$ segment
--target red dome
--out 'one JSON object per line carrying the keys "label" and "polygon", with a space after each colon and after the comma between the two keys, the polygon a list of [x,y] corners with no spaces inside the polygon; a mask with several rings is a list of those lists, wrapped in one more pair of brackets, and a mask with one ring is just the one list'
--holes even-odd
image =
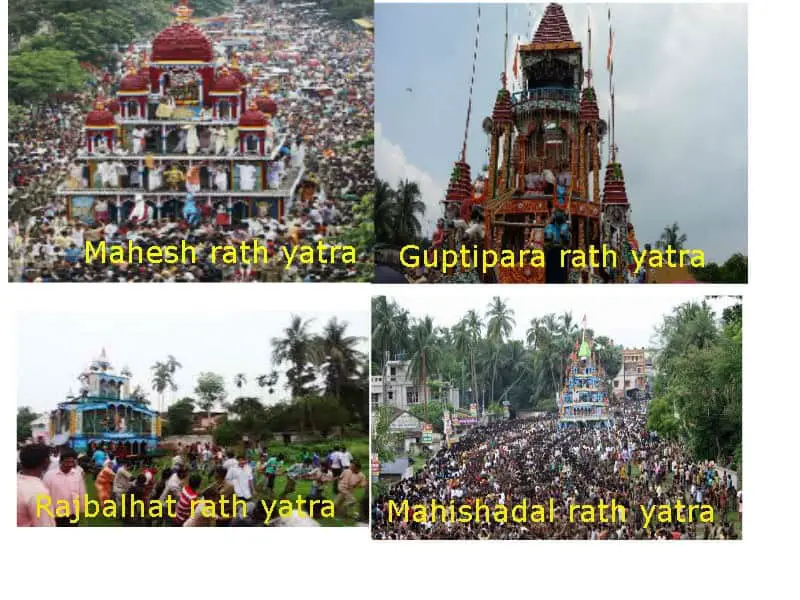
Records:
{"label": "red dome", "polygon": [[242,114],[239,120],[239,127],[265,127],[267,124],[267,118],[262,112],[252,105],[244,114]]}
{"label": "red dome", "polygon": [[85,122],[86,127],[115,127],[116,125],[113,113],[106,109],[102,101],[98,100],[95,104],[94,110],[90,111],[87,115]]}
{"label": "red dome", "polygon": [[247,76],[237,68],[233,67],[230,69],[232,77],[235,77],[242,87],[246,86],[249,82]]}
{"label": "red dome", "polygon": [[111,112],[115,114],[119,113],[120,109],[120,103],[116,99],[112,99],[106,106],[106,109]]}
{"label": "red dome", "polygon": [[594,88],[590,87],[583,90],[580,102],[580,108],[579,117],[581,121],[600,121],[599,109],[596,100],[596,96]]}
{"label": "red dome", "polygon": [[176,22],[158,34],[152,42],[151,62],[193,61],[208,62],[213,62],[214,58],[211,42],[199,29],[187,22]]}
{"label": "red dome", "polygon": [[238,79],[232,73],[222,73],[213,83],[211,91],[214,92],[230,92],[239,93],[241,90],[241,86]]}
{"label": "red dome", "polygon": [[137,73],[132,72],[128,74],[120,81],[119,90],[121,92],[126,92],[147,91],[149,87],[149,78],[142,77],[141,71]]}
{"label": "red dome", "polygon": [[265,114],[273,115],[277,114],[278,108],[276,102],[272,98],[265,96],[260,96],[255,99],[255,103],[259,111]]}
{"label": "red dome", "polygon": [[493,123],[498,126],[506,124],[513,123],[513,107],[510,92],[504,88],[498,91],[495,103],[492,116]]}

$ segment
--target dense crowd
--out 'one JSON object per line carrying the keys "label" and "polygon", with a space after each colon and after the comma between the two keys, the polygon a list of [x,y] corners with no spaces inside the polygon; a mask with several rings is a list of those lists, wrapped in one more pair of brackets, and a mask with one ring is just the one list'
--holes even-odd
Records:
{"label": "dense crowd", "polygon": [[[41,444],[24,444],[18,451],[17,526],[77,526],[86,520],[87,478],[93,480],[94,496],[101,505],[114,502],[117,520],[128,526],[317,526],[320,516],[326,516],[319,507],[310,513],[308,502],[303,515],[295,510],[291,517],[266,512],[273,502],[291,498],[299,481],[311,481],[311,489],[305,500],[331,500],[336,517],[348,519],[356,515],[363,519],[368,515],[368,501],[366,495],[360,508],[354,495],[356,489],[366,487],[366,477],[361,471],[359,463],[344,446],[333,447],[325,456],[306,451],[295,464],[288,464],[283,454],[269,454],[263,447],[253,446],[239,452],[200,442],[181,446],[160,470],[149,457],[122,456],[107,445],[93,446],[88,453],[79,456],[75,450],[67,447],[59,449]],[[70,508],[65,515],[55,516],[36,508],[43,496],[49,498],[52,506],[63,500]],[[131,506],[132,500],[142,501],[149,511],[123,515],[122,505]],[[279,493],[276,487],[276,478],[286,476],[286,482]],[[232,510],[234,498],[244,502],[244,509]],[[161,505],[161,516],[154,516],[153,502]],[[169,509],[169,497],[174,509]]]}
{"label": "dense crowd", "polygon": [[[709,461],[693,461],[679,444],[665,441],[646,431],[644,413],[639,409],[627,409],[617,417],[614,427],[606,429],[578,428],[558,429],[556,419],[512,420],[473,429],[449,448],[443,448],[411,478],[401,481],[375,500],[372,513],[374,537],[383,539],[736,539],[741,526],[742,497],[731,474]],[[425,523],[389,517],[390,502],[429,505],[433,499],[448,506],[451,500],[457,508],[465,503],[474,507],[479,498],[491,511],[500,503],[509,509],[527,499],[527,507],[537,504],[548,506],[552,498],[557,512],[552,522],[516,522],[481,518],[463,522],[428,519]],[[587,523],[568,518],[571,505],[589,505],[598,510],[602,501],[610,507],[612,500],[625,509],[625,519],[618,507],[612,520],[603,523],[599,517]],[[677,507],[679,500],[685,506],[707,504],[714,508],[714,523],[698,523],[698,511],[694,515],[694,522],[687,523],[688,510]],[[669,519],[654,519],[646,528],[643,510],[669,505]],[[725,516],[738,513],[738,519],[729,520]]]}
{"label": "dense crowd", "polygon": [[[332,22],[324,11],[242,3],[226,26],[206,33],[219,52],[219,61],[230,62],[234,54],[219,43],[251,29],[264,32],[247,37],[249,49],[237,53],[238,68],[251,79],[251,96],[258,96],[270,82],[269,73],[279,73],[280,85],[269,93],[277,105],[274,138],[286,140],[280,150],[281,174],[296,178],[304,161],[306,178],[317,186],[312,197],[304,197],[298,185],[290,208],[282,218],[253,216],[234,223],[207,205],[199,207],[199,217],[195,222],[176,210],[159,215],[160,219],[134,217],[135,208],[118,221],[96,206],[94,224],[66,218],[66,199],[54,193],[76,174],[76,152],[86,147],[82,124],[92,95],[36,111],[19,123],[10,136],[9,182],[14,210],[9,216],[9,280],[50,282],[55,281],[113,282],[120,281],[332,281],[357,279],[370,270],[368,254],[358,249],[355,264],[344,264],[340,253],[338,264],[288,262],[287,258],[297,246],[343,245],[362,217],[354,208],[362,196],[372,190],[374,178],[372,150],[373,104],[373,46],[371,36],[351,23]],[[196,261],[190,264],[85,262],[86,241],[126,247],[129,240],[141,248],[189,245],[196,249]],[[238,246],[244,241],[250,248],[256,239],[270,255],[268,263],[240,260],[234,265],[208,259],[213,246]],[[132,47],[120,56],[117,72],[100,79],[98,88],[108,95],[115,93],[109,82],[119,82],[131,62],[140,59],[139,48]],[[97,205],[106,205],[100,196]]]}

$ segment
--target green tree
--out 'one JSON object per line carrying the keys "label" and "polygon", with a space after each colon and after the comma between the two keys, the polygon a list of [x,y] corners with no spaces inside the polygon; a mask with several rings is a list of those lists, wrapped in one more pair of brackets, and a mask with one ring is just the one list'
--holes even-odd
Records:
{"label": "green tree", "polygon": [[22,407],[18,407],[17,418],[17,441],[20,442],[24,441],[32,437],[32,424],[39,416],[31,410],[30,407],[24,406]]}
{"label": "green tree", "polygon": [[245,373],[238,373],[234,376],[233,381],[235,387],[240,390],[246,384],[247,380]]}
{"label": "green tree", "polygon": [[409,373],[421,391],[423,398],[423,404],[427,409],[428,397],[428,389],[427,382],[429,374],[437,369],[441,355],[433,320],[429,315],[415,321],[411,328],[409,360]]}
{"label": "green tree", "polygon": [[372,452],[378,455],[381,462],[390,462],[394,460],[396,455],[396,450],[402,443],[402,437],[395,432],[391,431],[390,426],[395,413],[393,408],[385,405],[380,407],[373,413],[371,447]]}
{"label": "green tree", "polygon": [[725,318],[717,320],[708,303],[686,302],[675,308],[671,314],[666,316],[657,334],[656,377],[654,387],[655,398],[649,405],[648,423],[659,434],[678,437],[685,442],[695,459],[712,459],[726,464],[735,462],[741,453],[741,320],[731,311],[726,323]]}
{"label": "green tree", "polygon": [[392,244],[393,240],[394,202],[394,191],[391,186],[387,181],[376,178],[374,197],[374,205],[375,241],[379,244],[388,245]]}
{"label": "green tree", "polygon": [[437,400],[433,400],[428,403],[427,410],[424,406],[418,405],[409,406],[408,412],[422,421],[432,424],[436,432],[443,433],[443,416],[445,408],[452,412],[452,407],[449,405]]}
{"label": "green tree", "polygon": [[261,403],[258,398],[252,397],[238,397],[231,404],[229,408],[230,418],[226,420],[241,438],[245,436],[251,441],[264,439],[269,431],[265,408]]}
{"label": "green tree", "polygon": [[159,397],[159,403],[158,408],[159,412],[163,411],[164,403],[164,392],[168,389],[172,391],[177,391],[177,386],[174,381],[173,375],[173,371],[170,366],[169,362],[158,361],[150,367],[153,372],[152,379],[152,389],[158,393]]}
{"label": "green tree", "polygon": [[166,417],[168,428],[168,432],[173,435],[185,435],[190,433],[192,427],[195,404],[194,399],[185,396],[166,410]]}
{"label": "green tree", "polygon": [[312,359],[312,352],[313,338],[309,330],[311,320],[306,320],[296,315],[292,315],[290,325],[283,330],[283,337],[272,338],[273,358],[274,363],[278,365],[289,364],[289,368],[285,372],[290,388],[292,398],[299,397],[308,391],[308,387],[314,380],[313,373],[309,374],[308,367]]}
{"label": "green tree", "polygon": [[730,325],[738,322],[741,326],[742,318],[742,306],[741,302],[731,306],[724,309],[722,318],[724,325]]}
{"label": "green tree", "polygon": [[660,250],[664,251],[670,248],[679,251],[684,248],[687,238],[685,234],[680,233],[680,227],[676,221],[672,225],[665,227],[658,241],[656,242],[655,247]]}
{"label": "green tree", "polygon": [[88,78],[87,74],[80,66],[73,52],[50,48],[38,50],[26,51],[11,55],[8,62],[9,98],[12,102],[25,105],[44,103],[49,96],[56,94],[81,91],[85,88]]}
{"label": "green tree", "polygon": [[323,437],[327,437],[334,428],[343,426],[347,424],[349,416],[348,412],[341,404],[337,398],[323,397],[310,397],[307,402],[309,407],[309,414],[313,416],[314,429],[319,432]]}
{"label": "green tree", "polygon": [[496,295],[492,300],[487,308],[486,318],[487,320],[487,339],[492,346],[494,355],[493,364],[490,402],[496,401],[494,387],[496,376],[497,364],[500,348],[505,338],[509,337],[515,324],[514,315],[514,311],[508,307],[506,302]]}
{"label": "green tree", "polygon": [[262,374],[257,377],[256,382],[259,387],[266,387],[268,391],[270,402],[274,391],[279,379],[279,375],[276,370],[272,370],[269,374]]}
{"label": "green tree", "polygon": [[680,432],[679,423],[675,416],[670,398],[664,397],[652,399],[648,406],[647,419],[647,426],[648,430],[657,432],[663,437],[667,439],[677,439]]}
{"label": "green tree", "polygon": [[342,235],[342,244],[356,248],[359,255],[363,255],[356,264],[357,273],[355,281],[362,282],[372,281],[374,274],[375,220],[373,214],[374,194],[367,194],[357,203],[353,207],[353,226],[346,229]]}
{"label": "green tree", "polygon": [[321,335],[317,336],[314,346],[317,357],[317,362],[321,367],[324,378],[324,393],[340,401],[342,388],[351,377],[357,373],[359,363],[364,356],[356,347],[363,338],[347,335],[346,331],[348,326],[347,322],[341,322],[334,316],[326,324]]}
{"label": "green tree", "polygon": [[415,242],[421,237],[422,227],[419,217],[425,214],[426,207],[421,198],[421,192],[417,183],[402,179],[393,195],[394,203],[392,227],[394,234],[394,244],[399,247]]}
{"label": "green tree", "polygon": [[622,365],[622,347],[614,344],[607,336],[599,336],[594,339],[593,349],[598,362],[603,369],[605,373],[607,380],[612,380],[616,377],[620,370]]}
{"label": "green tree", "polygon": [[212,372],[202,372],[198,377],[197,383],[194,391],[199,398],[198,404],[200,408],[206,412],[209,419],[211,408],[216,404],[222,404],[226,396],[224,377]]}
{"label": "green tree", "polygon": [[216,444],[225,447],[230,447],[236,445],[241,439],[239,431],[234,423],[228,420],[224,420],[216,426],[213,431],[213,438]]}
{"label": "green tree", "polygon": [[147,392],[139,385],[137,385],[131,393],[131,399],[135,402],[145,405],[149,405],[150,403]]}

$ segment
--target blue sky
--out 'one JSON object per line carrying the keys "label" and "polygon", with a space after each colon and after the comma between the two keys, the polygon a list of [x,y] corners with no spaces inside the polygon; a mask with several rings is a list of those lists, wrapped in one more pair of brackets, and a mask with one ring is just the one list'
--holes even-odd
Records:
{"label": "blue sky", "polygon": [[[616,136],[639,243],[654,242],[664,227],[676,220],[688,237],[688,247],[704,249],[707,261],[722,261],[735,252],[747,252],[747,18],[746,5],[626,5],[611,5],[615,32]],[[460,152],[464,132],[477,10],[477,4],[376,4],[376,174],[394,184],[403,177],[419,181],[427,207],[424,228],[430,232],[441,211],[440,204],[453,163]],[[480,122],[490,114],[503,67],[505,5],[482,5],[480,42],[467,156],[474,176],[487,161],[487,141]],[[608,42],[607,4],[593,4],[592,8],[593,68],[602,116],[606,118],[609,101],[605,58]],[[545,4],[509,4],[509,55],[513,51],[515,34],[528,38],[529,9],[534,13],[531,23],[535,30]],[[585,67],[588,4],[564,5],[575,39],[583,43]]]}

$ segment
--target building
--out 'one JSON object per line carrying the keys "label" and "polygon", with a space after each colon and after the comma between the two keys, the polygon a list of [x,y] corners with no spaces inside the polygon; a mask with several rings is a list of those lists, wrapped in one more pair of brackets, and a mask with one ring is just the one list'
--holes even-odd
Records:
{"label": "building", "polygon": [[255,75],[241,71],[235,53],[227,66],[204,31],[189,22],[192,11],[183,0],[175,10],[177,20],[153,39],[149,58],[143,52],[137,65],[130,61],[127,74],[116,84],[115,98],[98,98],[85,120],[86,148],[78,154],[78,164],[57,193],[65,199],[68,217],[90,224],[102,223],[151,222],[162,218],[183,219],[195,226],[202,217],[221,226],[237,225],[255,217],[282,218],[304,184],[303,150],[299,149],[290,157],[290,135],[279,118],[277,103],[264,91],[254,89]]}
{"label": "building", "polygon": [[580,344],[576,339],[575,351],[570,355],[570,363],[567,368],[563,391],[557,401],[559,416],[559,427],[583,426],[594,426],[609,427],[613,421],[609,411],[609,401],[602,368],[597,362],[592,351],[592,340],[586,340],[586,322],[584,318]]}
{"label": "building", "polygon": [[161,417],[130,392],[130,374],[125,368],[119,373],[114,372],[104,350],[79,377],[81,388],[77,396],[68,396],[67,401],[58,404],[57,409],[50,414],[50,443],[57,446],[67,445],[79,452],[88,452],[94,447],[104,447],[113,450],[117,456],[142,455],[155,450],[161,434]]}
{"label": "building", "polygon": [[227,411],[202,411],[193,413],[192,427],[191,430],[193,434],[200,434],[210,432],[220,424],[227,416]]}
{"label": "building", "polygon": [[50,419],[49,415],[42,415],[31,423],[31,438],[34,443],[41,443],[46,445],[50,443]]}
{"label": "building", "polygon": [[[401,356],[387,361],[384,368],[384,375],[374,375],[370,377],[371,406],[373,410],[382,405],[387,405],[403,410],[408,410],[412,406],[424,404],[425,398],[422,386],[415,382],[409,373],[410,362],[405,360]],[[459,406],[459,391],[451,383],[429,378],[427,382],[427,401],[439,401],[449,404],[456,410]]]}
{"label": "building", "polygon": [[[642,348],[627,348],[622,350],[622,364],[619,372],[613,380],[614,393],[618,396],[623,397],[637,397],[640,393],[644,394],[648,387],[648,363],[646,350],[643,346]],[[652,361],[650,361],[650,370],[652,373]]]}

